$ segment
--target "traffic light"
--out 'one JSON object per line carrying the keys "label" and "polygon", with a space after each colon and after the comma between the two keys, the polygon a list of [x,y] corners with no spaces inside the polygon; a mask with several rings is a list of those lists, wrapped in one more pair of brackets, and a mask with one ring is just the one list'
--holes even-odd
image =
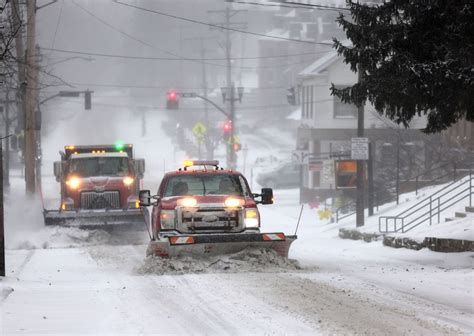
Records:
{"label": "traffic light", "polygon": [[287,100],[290,105],[296,105],[296,98],[295,87],[291,87],[287,89]]}
{"label": "traffic light", "polygon": [[85,110],[91,110],[91,91],[88,90],[84,92],[85,102]]}
{"label": "traffic light", "polygon": [[232,131],[232,126],[233,128],[232,121],[230,120],[226,120],[223,125],[223,131],[224,139],[229,139],[231,131]]}
{"label": "traffic light", "polygon": [[167,99],[166,104],[166,108],[169,109],[178,109],[179,107],[179,98],[178,93],[174,90],[170,90],[167,92],[166,99]]}
{"label": "traffic light", "polygon": [[240,151],[242,146],[241,145],[240,143],[234,143],[232,146],[233,151],[236,152]]}
{"label": "traffic light", "polygon": [[230,120],[228,120],[224,122],[223,128],[223,132],[228,134],[232,131],[232,121]]}

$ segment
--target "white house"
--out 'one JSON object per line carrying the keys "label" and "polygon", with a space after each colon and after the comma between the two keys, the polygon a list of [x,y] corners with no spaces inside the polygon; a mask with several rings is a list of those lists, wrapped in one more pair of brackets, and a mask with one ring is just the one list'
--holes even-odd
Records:
{"label": "white house", "polygon": [[[357,118],[358,110],[356,105],[342,103],[338,97],[332,95],[330,90],[331,84],[341,88],[351,86],[357,82],[357,76],[335,51],[330,51],[301,72],[298,77],[298,82],[301,105],[301,123],[298,129],[297,148],[309,152],[313,162],[305,163],[302,170],[303,177],[302,194],[302,200],[311,200],[317,196],[324,197],[331,196],[338,192],[335,187],[335,182],[333,178],[328,178],[323,171],[323,167],[327,166],[327,160],[335,160],[350,159],[351,138],[357,136]],[[364,135],[369,138],[374,148],[374,152],[380,159],[383,149],[395,148],[394,144],[401,138],[402,142],[398,142],[405,152],[407,157],[411,156],[408,150],[416,151],[416,155],[426,156],[424,143],[427,137],[419,130],[425,126],[425,118],[419,118],[413,121],[408,130],[379,115],[371,104],[367,104],[364,108]],[[418,166],[425,166],[427,160],[423,159],[417,161]]]}

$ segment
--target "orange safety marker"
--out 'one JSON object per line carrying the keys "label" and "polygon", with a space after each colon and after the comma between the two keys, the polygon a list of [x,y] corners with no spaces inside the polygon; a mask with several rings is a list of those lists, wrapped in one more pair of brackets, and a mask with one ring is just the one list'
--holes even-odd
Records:
{"label": "orange safety marker", "polygon": [[282,233],[273,233],[269,234],[263,234],[263,240],[267,241],[278,240],[285,240],[285,235]]}
{"label": "orange safety marker", "polygon": [[174,236],[176,237],[170,237],[169,239],[171,244],[174,245],[189,244],[193,244],[194,242],[194,238],[191,236],[180,237]]}

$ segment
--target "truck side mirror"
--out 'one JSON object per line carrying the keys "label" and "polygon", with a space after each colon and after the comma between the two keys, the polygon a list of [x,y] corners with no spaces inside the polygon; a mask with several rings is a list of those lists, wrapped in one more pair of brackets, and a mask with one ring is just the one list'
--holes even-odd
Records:
{"label": "truck side mirror", "polygon": [[63,169],[62,162],[60,161],[55,161],[54,164],[54,174],[56,178],[56,181],[59,182],[61,181],[61,178],[63,173]]}
{"label": "truck side mirror", "polygon": [[140,190],[139,195],[140,207],[146,206],[150,206],[151,204],[151,195],[150,190]]}
{"label": "truck side mirror", "polygon": [[272,188],[262,188],[261,191],[261,204],[273,204],[273,192]]}
{"label": "truck side mirror", "polygon": [[145,170],[145,160],[143,159],[135,159],[134,162],[134,166],[136,173],[137,174],[139,178],[143,178],[143,177]]}

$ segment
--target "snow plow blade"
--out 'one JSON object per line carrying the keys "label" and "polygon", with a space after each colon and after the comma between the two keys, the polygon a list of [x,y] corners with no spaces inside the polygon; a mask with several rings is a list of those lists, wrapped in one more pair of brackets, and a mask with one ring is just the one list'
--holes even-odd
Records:
{"label": "snow plow blade", "polygon": [[114,209],[112,210],[86,210],[70,211],[44,210],[44,221],[46,226],[53,226],[74,227],[84,229],[95,229],[114,230],[118,229],[129,230],[146,230],[145,218],[149,218],[146,213],[147,209]]}
{"label": "snow plow blade", "polygon": [[239,252],[249,247],[258,248],[266,248],[274,250],[278,255],[287,258],[290,246],[297,238],[297,236],[287,236],[283,233],[247,233],[245,234],[196,234],[173,236],[162,238],[159,240],[152,240],[149,244],[147,250],[147,256],[171,257],[190,256],[201,256],[230,254]]}

